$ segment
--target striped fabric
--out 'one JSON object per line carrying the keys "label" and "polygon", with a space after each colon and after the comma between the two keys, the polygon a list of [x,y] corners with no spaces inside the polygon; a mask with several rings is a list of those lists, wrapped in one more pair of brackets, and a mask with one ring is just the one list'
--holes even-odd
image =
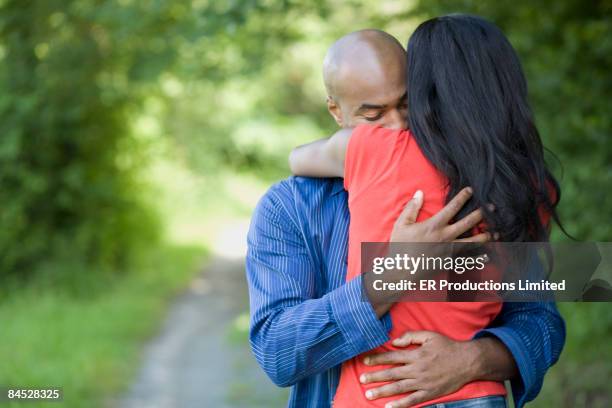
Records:
{"label": "striped fabric", "polygon": [[[388,315],[378,320],[369,303],[362,301],[360,276],[345,284],[348,223],[347,197],[340,179],[316,179],[292,177],[275,184],[260,201],[254,213],[249,231],[246,270],[249,287],[251,320],[250,343],[256,359],[275,384],[291,388],[288,408],[330,407],[338,382],[340,363],[386,342],[392,324]],[[519,407],[536,396],[540,390],[545,372],[558,358],[565,340],[565,326],[553,303],[506,303],[494,325],[476,336],[496,336],[507,346],[515,358],[521,377],[512,383],[514,398]]]}

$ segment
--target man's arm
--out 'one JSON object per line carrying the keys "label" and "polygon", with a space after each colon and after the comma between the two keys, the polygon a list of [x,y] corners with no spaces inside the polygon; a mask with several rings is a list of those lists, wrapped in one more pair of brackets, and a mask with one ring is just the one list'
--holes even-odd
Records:
{"label": "man's arm", "polygon": [[289,166],[292,173],[297,176],[316,177],[344,177],[344,170],[345,154],[352,131],[352,129],[341,129],[329,138],[319,140],[297,147],[290,153],[289,160]]}
{"label": "man's arm", "polygon": [[492,326],[478,333],[474,338],[479,339],[493,338],[502,342],[512,355],[518,369],[520,376],[511,377],[512,391],[516,407],[522,407],[525,403],[534,399],[541,389],[544,377],[549,368],[557,362],[564,346],[566,334],[564,321],[553,302],[510,302],[504,304],[501,312]]}
{"label": "man's arm", "polygon": [[565,325],[554,303],[525,303],[509,302],[504,304],[500,313],[492,326],[477,333],[473,340],[465,342],[454,341],[440,334],[431,332],[412,332],[394,340],[394,345],[401,347],[420,343],[419,349],[389,352],[371,356],[366,363],[370,365],[389,364],[402,364],[397,367],[363,374],[363,382],[368,383],[395,380],[395,382],[370,390],[369,398],[374,399],[414,391],[408,396],[392,403],[393,408],[406,407],[453,392],[468,382],[479,380],[504,381],[511,380],[515,406],[520,407],[537,396],[541,388],[545,373],[559,358],[565,339]]}
{"label": "man's arm", "polygon": [[388,315],[382,319],[377,318],[370,304],[362,300],[361,277],[356,278],[318,299],[314,290],[316,280],[320,278],[320,274],[306,247],[305,241],[296,222],[297,217],[287,197],[288,193],[282,185],[276,185],[262,198],[255,211],[248,237],[248,249],[246,267],[249,286],[251,319],[250,340],[255,357],[274,383],[280,386],[289,386],[304,378],[331,368],[361,353],[377,347],[387,341],[391,323]]}

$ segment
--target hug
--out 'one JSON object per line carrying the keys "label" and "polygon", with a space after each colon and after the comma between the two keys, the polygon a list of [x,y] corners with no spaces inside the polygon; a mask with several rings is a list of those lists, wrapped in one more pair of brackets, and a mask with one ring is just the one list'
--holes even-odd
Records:
{"label": "hug", "polygon": [[332,45],[322,63],[328,110],[341,129],[333,135],[295,149],[288,160],[293,176],[272,186],[257,206],[248,236],[247,273],[250,298],[250,342],[257,361],[277,386],[291,387],[288,407],[507,407],[505,381],[510,381],[514,405],[520,407],[537,396],[547,370],[558,360],[565,340],[565,325],[553,302],[397,302],[375,293],[362,297],[361,242],[516,242],[547,241],[552,222],[561,223],[555,209],[561,196],[559,185],[544,163],[543,147],[527,99],[527,84],[516,52],[498,27],[478,16],[450,15],[427,20],[416,29],[405,48],[392,36],[379,30],[363,30],[348,34]]}

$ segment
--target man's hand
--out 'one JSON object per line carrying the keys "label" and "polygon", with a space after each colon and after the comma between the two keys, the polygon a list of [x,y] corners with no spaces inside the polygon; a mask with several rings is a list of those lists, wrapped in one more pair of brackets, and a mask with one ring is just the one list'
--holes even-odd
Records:
{"label": "man's hand", "polygon": [[392,342],[395,347],[406,347],[412,344],[420,345],[418,349],[393,351],[367,356],[364,361],[367,365],[400,365],[396,367],[362,374],[359,380],[364,383],[391,381],[395,382],[366,391],[366,398],[373,399],[411,392],[410,395],[387,404],[386,408],[404,408],[454,392],[469,382],[477,380],[493,380],[502,381],[516,376],[516,367],[512,356],[502,343],[492,337],[468,341],[455,341],[438,333],[426,331],[408,332]]}
{"label": "man's hand", "polygon": [[391,236],[390,242],[426,242],[430,243],[439,242],[488,242],[492,237],[487,231],[471,237],[458,239],[459,236],[477,226],[483,218],[482,209],[475,210],[457,222],[450,224],[453,219],[472,196],[472,189],[468,186],[459,192],[442,210],[427,220],[417,223],[416,219],[423,203],[423,193],[419,190],[407,204],[395,223]]}
{"label": "man's hand", "polygon": [[392,381],[396,381],[367,391],[366,396],[370,400],[410,392],[414,392],[406,397],[388,404],[387,408],[408,407],[444,395],[454,392],[466,383],[471,380],[473,363],[469,358],[473,357],[469,352],[469,342],[457,342],[437,333],[424,331],[407,333],[403,336],[393,341],[393,345],[400,347],[405,347],[412,344],[420,344],[419,348],[412,350],[399,350],[368,356],[364,361],[367,365],[404,364],[399,366],[361,375],[360,382],[365,383]]}

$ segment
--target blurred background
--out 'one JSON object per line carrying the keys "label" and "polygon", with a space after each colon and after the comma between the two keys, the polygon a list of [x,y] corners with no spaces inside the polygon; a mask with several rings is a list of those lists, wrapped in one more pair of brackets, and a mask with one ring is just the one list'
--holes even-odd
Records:
{"label": "blurred background", "polygon": [[[384,28],[404,44],[420,20],[452,12],[470,12],[489,18],[504,30],[522,58],[530,88],[530,96],[542,138],[559,160],[550,162],[562,185],[561,215],[568,230],[581,240],[612,242],[612,0],[417,1],[235,0],[0,0],[0,386],[62,386],[69,407],[180,407],[189,406],[268,407],[285,405],[286,391],[275,388],[255,364],[248,347],[248,304],[243,268],[245,235],[251,210],[270,184],[289,175],[285,160],[291,147],[331,133],[336,127],[326,111],[320,68],[326,48],[341,35],[362,28]],[[612,310],[609,304],[567,304],[559,305],[568,326],[567,342],[559,363],[550,371],[535,407],[607,407],[612,405]],[[556,230],[554,240],[568,240]]]}

